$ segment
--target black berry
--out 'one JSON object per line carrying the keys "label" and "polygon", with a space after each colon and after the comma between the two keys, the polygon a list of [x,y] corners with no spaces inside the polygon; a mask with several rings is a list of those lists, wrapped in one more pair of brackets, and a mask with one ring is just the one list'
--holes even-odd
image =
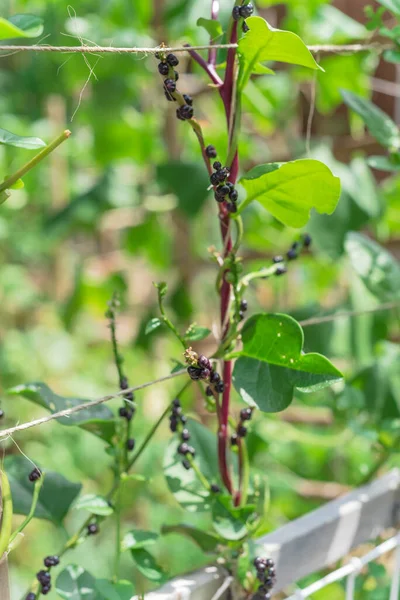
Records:
{"label": "black berry", "polygon": [[215,371],[213,371],[210,376],[210,382],[214,384],[218,383],[220,380],[220,375]]}
{"label": "black berry", "polygon": [[167,91],[171,93],[175,92],[176,88],[176,83],[173,79],[169,78],[165,80],[164,81],[164,85]]}
{"label": "black berry", "polygon": [[44,559],[44,565],[48,568],[50,568],[58,565],[60,561],[58,556],[49,556]]}
{"label": "black berry", "polygon": [[206,395],[209,397],[213,396],[213,392],[210,386],[207,386],[205,392],[206,390]]}
{"label": "black berry", "polygon": [[51,580],[51,576],[49,572],[44,570],[40,570],[36,575],[37,578],[39,582],[43,585],[47,585]]}
{"label": "black berry", "polygon": [[252,417],[252,409],[250,408],[245,408],[241,410],[240,415],[241,420],[244,421],[250,420]]}
{"label": "black berry", "polygon": [[248,307],[248,303],[247,300],[243,299],[240,304],[240,310],[244,312],[247,311]]}
{"label": "black berry", "polygon": [[49,584],[42,586],[41,590],[41,594],[46,595],[50,592],[51,588],[51,585]]}
{"label": "black berry", "polygon": [[240,12],[240,8],[239,6],[235,6],[232,11],[232,16],[235,21],[237,21],[239,20],[241,16]]}
{"label": "black berry", "polygon": [[130,421],[133,417],[134,412],[133,408],[127,408],[125,417],[127,421]]}
{"label": "black berry", "polygon": [[135,445],[135,439],[131,438],[127,440],[127,448],[130,452],[131,451],[134,449]]}
{"label": "black berry", "polygon": [[25,600],[36,600],[36,595],[34,593],[30,592],[26,597]]}
{"label": "black berry", "polygon": [[221,491],[220,487],[216,484],[212,483],[214,484],[211,484],[211,488],[210,488],[213,493],[220,493]]}
{"label": "black berry", "polygon": [[175,101],[175,98],[166,90],[164,90],[165,97],[166,97],[168,101],[173,102]]}
{"label": "black berry", "polygon": [[187,368],[188,373],[191,379],[196,380],[200,379],[200,375],[203,369],[196,367],[191,366]]}
{"label": "black berry", "polygon": [[205,153],[208,158],[215,158],[217,157],[217,153],[216,148],[212,145],[208,145],[205,149]]}
{"label": "black berry", "polygon": [[211,174],[210,179],[211,184],[214,186],[218,185],[220,182],[220,180],[217,172]]}
{"label": "black berry", "polygon": [[284,260],[283,256],[279,255],[273,257],[272,262],[276,264],[277,263],[283,262]]}
{"label": "black berry", "polygon": [[124,406],[125,407],[121,407],[118,412],[119,412],[119,416],[123,418],[125,418],[127,415],[128,409]]}
{"label": "black berry", "polygon": [[41,478],[41,473],[39,469],[37,468],[35,468],[29,475],[29,480],[30,482],[34,482]]}
{"label": "black berry", "polygon": [[275,273],[275,275],[279,276],[285,274],[287,271],[286,267],[284,265],[280,265],[276,268]]}
{"label": "black berry", "polygon": [[159,60],[163,60],[163,53],[161,52],[156,52],[155,54],[155,58]]}
{"label": "black berry", "polygon": [[238,437],[236,433],[234,434],[232,434],[231,438],[230,442],[231,440],[231,445],[234,446],[238,444]]}
{"label": "black berry", "polygon": [[174,71],[174,74],[175,82],[179,80],[179,73],[176,71]]}
{"label": "black berry", "polygon": [[252,3],[249,3],[249,4],[239,7],[240,16],[245,19],[249,17],[253,14],[254,10],[254,7]]}
{"label": "black berry", "polygon": [[299,256],[294,248],[292,248],[287,252],[286,256],[287,255],[288,260],[293,260],[297,258]]}
{"label": "black berry", "polygon": [[229,198],[234,202],[236,202],[238,199],[238,194],[237,190],[233,189],[229,192]]}
{"label": "black berry", "polygon": [[174,406],[172,409],[172,415],[176,417],[179,417],[181,415],[182,411],[182,410],[181,406]]}
{"label": "black berry", "polygon": [[224,382],[220,381],[218,381],[215,385],[215,390],[219,393],[223,393],[224,389]]}
{"label": "black berry", "polygon": [[124,396],[125,399],[130,401],[133,402],[134,398],[133,392],[127,392]]}
{"label": "black berry", "polygon": [[183,97],[186,103],[187,104],[191,106],[192,106],[193,102],[193,100],[191,96],[186,94],[183,94]]}
{"label": "black berry", "polygon": [[173,67],[178,66],[179,62],[178,58],[172,53],[167,55],[166,60],[169,65]]}
{"label": "black berry", "polygon": [[217,171],[221,169],[222,167],[222,166],[221,162],[217,161],[216,160],[213,164],[213,168]]}
{"label": "black berry", "polygon": [[164,76],[168,75],[169,71],[169,65],[166,63],[160,62],[158,65],[158,69],[160,74]]}
{"label": "black berry", "polygon": [[303,235],[303,243],[306,248],[307,248],[311,245],[312,241],[312,239],[310,235],[306,233],[306,234]]}
{"label": "black berry", "polygon": [[230,202],[226,205],[228,212],[232,213],[236,213],[238,209],[237,210],[237,206],[234,202]]}
{"label": "black berry", "polygon": [[88,535],[95,535],[99,532],[99,528],[97,524],[95,523],[93,523],[88,525],[87,530]]}
{"label": "black berry", "polygon": [[230,193],[230,188],[228,185],[224,184],[219,186],[218,186],[216,190],[216,194],[217,194],[220,196],[224,197]]}
{"label": "black berry", "polygon": [[177,110],[177,117],[181,120],[188,120],[192,118],[194,113],[193,107],[187,104],[180,106]]}
{"label": "black berry", "polygon": [[247,21],[243,21],[242,25],[242,29],[243,33],[247,33],[250,29],[246,22]]}
{"label": "black berry", "polygon": [[0,419],[1,419],[3,418],[5,414],[3,410],[1,408],[0,411]]}
{"label": "black berry", "polygon": [[181,439],[184,441],[188,441],[190,438],[190,433],[188,429],[183,429],[181,433]]}
{"label": "black berry", "polygon": [[177,430],[178,421],[176,416],[171,416],[170,419],[170,429],[172,433],[176,432]]}
{"label": "black berry", "polygon": [[274,583],[273,579],[271,577],[267,577],[264,582],[264,586],[268,589],[271,589],[273,587]]}
{"label": "black berry", "polygon": [[246,436],[247,434],[247,428],[243,425],[239,425],[237,429],[237,432],[238,436],[242,438]]}
{"label": "black berry", "polygon": [[187,443],[184,442],[180,444],[178,448],[178,453],[182,455],[185,455],[189,453],[189,447]]}
{"label": "black berry", "polygon": [[189,470],[191,468],[191,464],[189,460],[185,459],[182,462],[183,467],[187,470]]}
{"label": "black berry", "polygon": [[261,557],[256,557],[253,562],[254,565],[257,570],[265,570],[267,567],[267,560]]}

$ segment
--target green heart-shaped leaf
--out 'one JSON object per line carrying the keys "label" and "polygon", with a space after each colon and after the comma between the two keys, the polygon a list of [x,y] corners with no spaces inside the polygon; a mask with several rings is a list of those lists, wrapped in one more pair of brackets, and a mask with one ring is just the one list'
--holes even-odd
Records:
{"label": "green heart-shaped leaf", "polygon": [[198,544],[199,547],[205,552],[213,552],[216,548],[223,540],[222,538],[186,524],[180,524],[178,525],[164,525],[162,528],[162,534],[168,534],[175,533],[179,535],[184,535],[188,537]]}
{"label": "green heart-shaped leaf", "polygon": [[294,33],[273,28],[261,17],[254,16],[246,20],[249,30],[239,41],[240,71],[238,85],[240,89],[243,89],[257,64],[268,61],[275,61],[288,63],[308,67],[314,69],[320,69],[304,42]]}
{"label": "green heart-shaped leaf", "polygon": [[159,538],[159,534],[154,532],[136,529],[129,532],[124,536],[122,543],[122,550],[124,551],[132,549],[137,549],[146,547],[152,545],[154,545]]}
{"label": "green heart-shaped leaf", "polygon": [[340,179],[335,177],[327,166],[319,161],[311,159],[302,159],[281,164],[276,163],[261,165],[253,169],[242,178],[240,182],[247,192],[247,197],[239,208],[239,214],[251,202],[256,200],[277,219],[287,226],[298,228],[303,227],[308,221],[312,207],[319,213],[331,214],[335,209],[340,196]]}
{"label": "green heart-shaped leaf", "polygon": [[222,27],[219,21],[212,19],[207,19],[202,17],[197,20],[197,26],[202,27],[206,30],[212,39],[218,38],[218,37],[222,36],[223,32]]}
{"label": "green heart-shaped leaf", "polygon": [[113,513],[113,509],[110,505],[106,498],[98,495],[92,494],[87,494],[77,499],[77,500],[74,504],[73,508],[78,509],[82,509],[86,510],[91,513],[98,515],[104,516],[108,516]]}
{"label": "green heart-shaped leaf", "polygon": [[148,551],[144,549],[139,548],[137,549],[132,549],[131,554],[134,561],[137,569],[150,581],[156,582],[160,584],[166,580],[166,575],[163,569],[157,563],[154,557]]}
{"label": "green heart-shaped leaf", "polygon": [[76,565],[68,565],[58,576],[56,582],[56,590],[60,597],[66,600],[100,600],[101,597],[97,590],[96,583],[96,579],[87,571],[81,567]]}

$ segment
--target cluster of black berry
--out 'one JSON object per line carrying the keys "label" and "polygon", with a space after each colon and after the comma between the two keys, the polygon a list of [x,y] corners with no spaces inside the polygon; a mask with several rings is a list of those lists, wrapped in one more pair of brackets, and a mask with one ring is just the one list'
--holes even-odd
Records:
{"label": "cluster of black berry", "polygon": [[214,369],[209,359],[202,354],[198,355],[189,348],[185,353],[185,356],[190,365],[187,369],[188,373],[192,380],[202,380],[207,381],[211,384],[206,389],[206,394],[211,397],[214,391],[219,394],[224,392],[224,384],[219,374]]}
{"label": "cluster of black berry", "polygon": [[29,481],[33,483],[40,479],[41,475],[41,471],[37,468],[35,467],[29,475]]}
{"label": "cluster of black berry", "polygon": [[253,598],[253,600],[269,600],[272,598],[271,591],[276,579],[276,574],[273,560],[260,557],[256,557],[253,563],[257,571],[257,577],[261,583],[256,594]]}
{"label": "cluster of black berry", "polygon": [[[226,166],[222,166],[221,162],[215,161],[213,164],[214,171],[210,177],[210,181],[215,189],[214,195],[217,202],[221,203],[226,201],[226,207],[229,212],[233,213],[237,212],[237,207],[238,193],[233,184],[227,180],[229,174],[229,170]],[[208,150],[211,147],[210,146],[206,148],[206,155]],[[213,146],[212,149],[215,150]]]}
{"label": "cluster of black berry", "polygon": [[[293,242],[290,248],[286,253],[286,260],[291,261],[297,259],[303,248],[309,248],[312,242],[312,237],[306,233],[302,235],[300,240]],[[287,268],[284,264],[285,257],[281,255],[277,255],[272,258],[273,263],[278,265],[275,271],[275,275],[281,275],[287,272]]]}
{"label": "cluster of black berry", "polygon": [[245,316],[245,314],[248,308],[248,304],[247,300],[243,299],[242,299],[240,303],[240,309],[238,314],[239,318],[239,320],[243,320]]}
{"label": "cluster of black berry", "polygon": [[240,415],[240,420],[237,427],[236,431],[231,437],[231,445],[236,446],[238,443],[238,438],[244,438],[247,434],[247,428],[244,423],[247,421],[251,420],[252,416],[253,409],[249,407],[241,410]]}
{"label": "cluster of black berry", "polygon": [[[129,404],[134,401],[134,394],[131,392],[125,392],[124,397],[129,403],[125,403],[119,410],[119,416],[125,419],[129,422],[131,421],[134,415],[135,411],[135,407],[133,404]],[[124,375],[120,381],[120,389],[125,390],[129,389],[129,385],[128,380]],[[135,445],[135,441],[132,437],[127,440],[127,448],[130,452],[134,449]]]}
{"label": "cluster of black berry", "polygon": [[[244,4],[240,6],[235,6],[232,12],[232,16],[235,21],[239,21],[240,19],[244,19],[248,18],[252,15],[254,11],[254,7],[252,3],[247,3],[249,4]],[[242,29],[245,34],[249,29],[249,28],[244,20],[242,24]]]}
{"label": "cluster of black berry", "polygon": [[[164,86],[164,92],[167,100],[172,102],[178,100],[173,94],[177,91],[176,84],[179,78],[179,73],[173,69],[178,66],[179,60],[173,53],[166,54],[159,52],[154,56],[160,60],[158,67],[159,72],[163,77],[167,77],[163,80]],[[192,118],[194,113],[193,106],[193,100],[188,94],[182,94],[181,98],[183,99],[184,103],[179,106],[176,111],[177,118],[181,120],[188,120]]]}
{"label": "cluster of black berry", "polygon": [[[60,561],[58,556],[49,556],[44,559],[44,564],[47,570],[42,570],[38,572],[36,576],[41,586],[40,591],[41,595],[46,595],[50,592],[51,588],[51,578],[50,569],[55,566],[59,565]],[[26,598],[26,600],[35,600],[36,596],[31,592]]]}
{"label": "cluster of black berry", "polygon": [[195,449],[188,444],[191,436],[189,431],[185,426],[188,418],[183,414],[181,405],[179,400],[177,397],[172,404],[172,411],[170,417],[170,430],[174,433],[179,431],[181,440],[181,442],[177,450],[178,454],[184,457],[181,464],[188,470],[191,468],[191,464],[187,457],[188,455],[195,456]]}

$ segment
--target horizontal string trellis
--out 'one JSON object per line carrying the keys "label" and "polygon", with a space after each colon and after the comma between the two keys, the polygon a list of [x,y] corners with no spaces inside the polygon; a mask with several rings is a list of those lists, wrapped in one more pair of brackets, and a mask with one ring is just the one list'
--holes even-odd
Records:
{"label": "horizontal string trellis", "polygon": [[[141,390],[151,386],[171,379],[186,373],[186,368],[153,381],[149,382],[124,390],[120,390],[114,393],[77,406],[54,413],[53,414],[0,431],[0,441],[9,437],[15,433],[21,431],[43,424],[61,417],[66,417],[77,412],[97,406],[118,397],[123,396],[127,393]],[[391,302],[369,309],[362,311],[349,311],[321,317],[318,317],[299,322],[303,327],[348,317],[355,317],[376,312],[393,309],[400,308],[400,302]]]}
{"label": "horizontal string trellis", "polygon": [[[238,44],[232,43],[227,44],[212,44],[191,46],[189,45],[181,46],[135,47],[118,47],[93,45],[67,46],[55,46],[43,44],[35,45],[0,45],[0,52],[40,52],[98,54],[154,54],[161,51],[178,53],[214,49],[221,49],[238,48]],[[376,42],[369,43],[359,43],[343,45],[311,45],[307,46],[311,53],[355,53],[367,51],[374,51],[381,53],[386,50],[392,48],[393,44],[383,44]]]}

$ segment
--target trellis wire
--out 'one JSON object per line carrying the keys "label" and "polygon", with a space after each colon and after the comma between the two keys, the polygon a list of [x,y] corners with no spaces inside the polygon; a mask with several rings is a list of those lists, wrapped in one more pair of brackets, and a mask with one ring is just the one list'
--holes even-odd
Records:
{"label": "trellis wire", "polygon": [[[0,45],[0,52],[5,51],[10,52],[43,52],[66,53],[124,54],[154,54],[161,51],[178,53],[202,50],[238,48],[238,44],[232,43],[226,44],[211,44],[191,46],[169,46],[147,47],[118,47],[93,45],[69,46],[54,46],[42,44],[38,45]],[[364,44],[360,43],[343,45],[311,45],[307,46],[310,52],[315,53],[357,53],[371,50],[381,53],[388,49],[392,48],[393,44],[383,44],[375,42]]]}
{"label": "trellis wire", "polygon": [[400,585],[400,534],[397,534],[376,547],[362,557],[355,557],[346,565],[330,573],[303,589],[299,589],[286,600],[304,600],[308,598],[313,594],[333,583],[341,580],[347,577],[346,588],[346,600],[354,600],[355,581],[363,567],[396,548],[395,561],[391,585],[389,600],[398,600]]}

